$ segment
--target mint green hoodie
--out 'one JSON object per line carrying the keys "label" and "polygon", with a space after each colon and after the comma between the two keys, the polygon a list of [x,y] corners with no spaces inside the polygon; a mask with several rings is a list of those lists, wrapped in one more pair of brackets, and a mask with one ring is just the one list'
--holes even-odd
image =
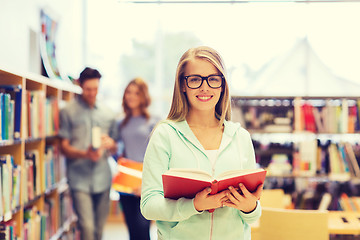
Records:
{"label": "mint green hoodie", "polygon": [[261,216],[261,209],[259,201],[255,210],[246,214],[236,209],[228,207],[218,208],[212,214],[207,211],[198,212],[195,208],[192,199],[181,198],[177,200],[168,199],[163,197],[162,174],[170,168],[198,168],[206,171],[215,177],[224,171],[238,169],[251,169],[256,168],[254,150],[249,133],[237,123],[226,121],[224,123],[224,131],[217,159],[214,168],[205,153],[205,150],[191,130],[186,121],[176,122],[167,120],[160,123],[154,131],[151,137],[145,154],[142,181],[141,210],[144,217],[150,220],[155,220],[158,228],[158,239],[185,240],[236,240],[251,239],[250,228],[249,224],[256,221]]}

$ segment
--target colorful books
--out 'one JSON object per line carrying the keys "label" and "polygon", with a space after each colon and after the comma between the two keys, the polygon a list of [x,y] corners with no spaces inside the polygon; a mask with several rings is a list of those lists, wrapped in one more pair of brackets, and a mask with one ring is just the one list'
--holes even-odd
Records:
{"label": "colorful books", "polygon": [[4,216],[3,220],[6,221],[10,220],[12,216],[12,211],[11,213],[12,208],[12,204],[13,192],[12,193],[13,187],[13,175],[12,177],[14,163],[13,162],[13,156],[9,154],[4,154],[0,155],[0,161],[1,177],[2,191],[0,195],[4,198],[2,198],[3,207],[2,205],[3,212],[3,216]]}
{"label": "colorful books", "polygon": [[260,184],[264,182],[266,174],[266,170],[262,169],[256,169],[234,170],[225,172],[214,178],[204,171],[196,169],[180,169],[174,168],[169,170],[162,175],[164,194],[165,198],[177,199],[182,197],[189,198],[193,198],[199,192],[210,186],[212,190],[210,194],[215,194],[224,190],[231,186],[238,188],[240,183],[243,183],[250,192],[254,192]]}
{"label": "colorful books", "polygon": [[20,139],[21,117],[22,92],[22,85],[2,85],[0,88],[1,93],[0,96],[0,109],[2,118],[0,121],[2,121],[2,135],[2,140],[10,140],[14,139],[16,140]]}
{"label": "colorful books", "polygon": [[131,194],[135,194],[141,187],[141,186],[143,163],[128,159],[124,158],[120,158],[118,161],[118,167],[117,165],[118,172],[113,179],[112,184],[112,188],[117,191],[119,192]]}

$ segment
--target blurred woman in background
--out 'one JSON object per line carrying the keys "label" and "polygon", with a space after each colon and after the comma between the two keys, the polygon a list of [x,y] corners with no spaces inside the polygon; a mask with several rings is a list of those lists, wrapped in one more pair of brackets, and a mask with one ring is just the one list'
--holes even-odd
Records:
{"label": "blurred woman in background", "polygon": [[[140,78],[134,78],[126,87],[124,92],[122,104],[125,117],[119,122],[118,129],[118,135],[119,141],[122,141],[124,148],[123,153],[120,155],[125,158],[133,160],[142,163],[144,157],[150,134],[158,121],[158,119],[151,116],[148,110],[151,101],[148,89],[148,86],[144,80]],[[120,193],[120,204],[125,217],[126,224],[129,231],[130,240],[150,240],[150,221],[145,219],[140,212],[140,200],[141,188],[134,190],[133,194]]]}

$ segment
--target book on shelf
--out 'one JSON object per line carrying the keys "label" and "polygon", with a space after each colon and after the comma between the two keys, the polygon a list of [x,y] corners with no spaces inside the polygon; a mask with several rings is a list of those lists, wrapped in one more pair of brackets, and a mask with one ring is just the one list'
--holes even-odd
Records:
{"label": "book on shelf", "polygon": [[9,112],[8,119],[9,117],[8,123],[9,121],[8,128],[8,138],[9,140],[13,140],[14,138],[14,129],[15,113],[15,101],[10,99],[9,104]]}
{"label": "book on shelf", "polygon": [[260,184],[264,182],[266,175],[266,170],[262,169],[255,169],[233,170],[227,171],[215,177],[215,178],[206,172],[198,169],[193,169],[173,168],[162,174],[164,197],[172,199],[177,199],[182,197],[189,198],[194,198],[197,193],[208,187],[211,187],[211,194],[215,194],[224,190],[228,189],[229,185],[239,189],[239,183],[243,183],[250,192],[254,192]]}
{"label": "book on shelf", "polygon": [[2,137],[0,137],[4,140],[9,140],[10,138],[9,134],[9,129],[11,129],[10,124],[11,124],[10,119],[11,109],[10,98],[11,100],[10,94],[6,93],[3,93],[1,96],[2,100],[1,101],[1,112],[2,131],[1,129]]}
{"label": "book on shelf", "polygon": [[301,101],[302,101],[300,97],[295,97],[293,104],[294,104],[294,131],[299,132],[297,131],[302,131],[304,128],[304,118],[301,105],[302,105]]}
{"label": "book on shelf", "polygon": [[141,187],[141,186],[143,163],[135,161],[130,159],[125,158],[121,158],[116,162],[118,163],[117,168],[118,172],[117,173],[114,177],[112,183],[112,188],[117,191],[122,193],[133,194],[137,192]]}
{"label": "book on shelf", "polygon": [[13,124],[14,122],[13,133],[13,138],[16,139],[20,139],[21,122],[22,108],[22,89],[21,85],[9,85],[5,86],[1,86],[13,92],[14,106],[14,112],[13,110],[14,117]]}
{"label": "book on shelf", "polygon": [[315,124],[316,126],[317,132],[321,133],[325,133],[326,131],[324,125],[324,123],[322,119],[321,113],[319,109],[315,107],[313,107],[312,111],[313,111],[312,113],[314,117]]}
{"label": "book on shelf", "polygon": [[13,169],[13,156],[8,154],[2,154],[4,155],[0,155],[0,160],[1,174],[2,180],[1,178],[2,186],[2,192],[0,195],[4,198],[2,199],[3,205],[3,210],[4,220],[6,221],[10,220],[11,216],[12,204],[11,202],[13,197],[12,194],[13,175],[12,177]]}
{"label": "book on shelf", "polygon": [[2,180],[3,182],[2,171],[2,167],[0,163],[0,223],[3,219],[4,211],[4,198],[3,189],[2,184],[3,186]]}
{"label": "book on shelf", "polygon": [[304,103],[302,106],[303,115],[304,119],[304,124],[305,130],[312,132],[316,132],[316,125],[315,118],[313,114],[313,109],[314,107],[309,103]]}
{"label": "book on shelf", "polygon": [[45,128],[44,128],[46,137],[47,136],[53,136],[57,134],[59,129],[59,114],[58,101],[57,99],[53,97],[48,97],[50,98],[46,98],[45,103]]}
{"label": "book on shelf", "polygon": [[3,138],[3,123],[4,125],[3,120],[3,108],[4,110],[3,103],[3,94],[4,93],[0,92],[0,140],[4,139]]}
{"label": "book on shelf", "polygon": [[23,224],[24,231],[24,235],[25,235],[24,239],[40,239],[41,231],[41,214],[39,210],[38,210],[36,206],[34,206],[31,208],[24,209],[24,226]]}
{"label": "book on shelf", "polygon": [[300,142],[298,145],[299,158],[298,159],[297,166],[296,166],[298,169],[295,168],[298,173],[303,176],[312,176],[316,175],[317,161],[318,152],[317,145],[317,140],[315,139],[308,139],[310,140],[305,140]]}
{"label": "book on shelf", "polygon": [[27,181],[27,190],[25,194],[24,195],[24,199],[28,201],[33,199],[41,194],[41,190],[40,179],[41,177],[40,154],[38,150],[30,150],[25,152],[25,168],[26,174],[25,174]]}
{"label": "book on shelf", "polygon": [[319,210],[323,211],[328,210],[329,207],[331,203],[332,199],[332,197],[330,193],[326,192],[327,193],[324,193],[322,197],[321,198],[321,199],[318,209]]}
{"label": "book on shelf", "polygon": [[25,180],[23,196],[24,200],[25,203],[33,199],[34,199],[35,195],[34,190],[34,167],[33,162],[26,159],[24,164],[25,168],[24,176]]}
{"label": "book on shelf", "polygon": [[348,158],[348,162],[351,167],[352,172],[355,177],[360,177],[360,168],[357,160],[353,149],[350,143],[345,143],[344,148],[346,155]]}
{"label": "book on shelf", "polygon": [[32,138],[36,138],[43,137],[45,133],[45,120],[44,111],[43,107],[45,103],[45,96],[43,91],[35,90],[37,91],[27,91],[26,94],[27,94],[26,99],[27,124],[26,124],[28,137]]}
{"label": "book on shelf", "polygon": [[340,109],[339,124],[338,128],[340,133],[349,133],[349,111],[348,100],[346,99],[342,99],[342,104]]}
{"label": "book on shelf", "polygon": [[16,231],[16,222],[12,220],[9,221],[4,223],[0,223],[0,239],[10,240],[14,239],[18,239],[15,237],[17,237],[15,233]]}
{"label": "book on shelf", "polygon": [[353,204],[354,205],[357,212],[360,212],[360,197],[358,196],[353,196],[349,198],[352,200]]}
{"label": "book on shelf", "polygon": [[57,218],[56,211],[56,206],[55,199],[53,198],[45,198],[44,205],[44,212],[43,210],[44,215],[46,218],[46,233],[47,233],[51,236],[55,234],[56,232],[57,227],[56,226],[56,216]]}
{"label": "book on shelf", "polygon": [[349,106],[349,110],[348,125],[348,132],[350,133],[354,133],[359,130],[358,125],[357,112],[358,110],[356,105],[352,105],[354,106]]}
{"label": "book on shelf", "polygon": [[21,85],[0,85],[0,105],[2,120],[3,124],[0,124],[3,128],[1,132],[6,136],[2,136],[2,139],[20,139],[21,115],[22,93],[22,89]]}
{"label": "book on shelf", "polygon": [[343,211],[348,211],[353,212],[358,211],[357,206],[354,204],[353,199],[353,198],[348,196],[346,193],[342,193],[340,196],[339,202],[340,206],[341,207]]}
{"label": "book on shelf", "polygon": [[329,154],[330,170],[329,177],[335,179],[343,180],[347,180],[350,179],[350,174],[348,166],[346,161],[341,154],[340,149],[335,143],[331,143],[328,148]]}
{"label": "book on shelf", "polygon": [[43,177],[44,180],[42,182],[42,189],[48,189],[52,187],[56,183],[55,174],[55,163],[54,146],[52,145],[47,145],[45,148],[45,155],[43,165],[44,166]]}
{"label": "book on shelf", "polygon": [[14,209],[19,206],[20,206],[20,196],[21,188],[20,190],[21,174],[21,165],[18,165],[14,164],[12,170],[12,183],[13,181],[12,188],[12,195],[11,208]]}

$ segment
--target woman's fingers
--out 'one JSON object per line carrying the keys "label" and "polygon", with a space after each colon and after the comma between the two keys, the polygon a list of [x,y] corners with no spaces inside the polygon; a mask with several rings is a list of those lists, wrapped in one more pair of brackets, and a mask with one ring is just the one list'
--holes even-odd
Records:
{"label": "woman's fingers", "polygon": [[244,198],[243,197],[233,186],[230,186],[229,189],[230,193],[231,192],[230,196],[232,195],[233,198],[239,201]]}
{"label": "woman's fingers", "polygon": [[251,195],[251,194],[247,189],[244,184],[240,183],[239,185],[240,189],[245,197],[250,197]]}
{"label": "woman's fingers", "polygon": [[263,186],[265,185],[262,184],[260,185],[259,185],[256,191],[254,192],[256,193],[253,193],[257,198],[259,200],[261,196],[263,190]]}

